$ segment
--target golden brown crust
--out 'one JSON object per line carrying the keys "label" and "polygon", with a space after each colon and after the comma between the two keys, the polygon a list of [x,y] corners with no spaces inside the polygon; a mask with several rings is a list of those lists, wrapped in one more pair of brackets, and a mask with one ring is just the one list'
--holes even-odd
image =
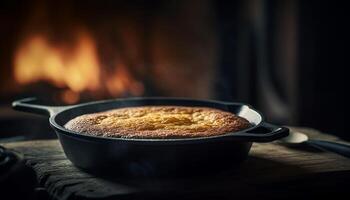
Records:
{"label": "golden brown crust", "polygon": [[245,119],[228,112],[212,108],[202,107],[167,106],[144,106],[140,107],[130,107],[115,109],[97,113],[82,115],[70,120],[65,126],[67,129],[84,134],[97,136],[112,137],[135,138],[187,138],[211,136],[225,134],[225,133],[238,131],[249,127],[250,123]]}

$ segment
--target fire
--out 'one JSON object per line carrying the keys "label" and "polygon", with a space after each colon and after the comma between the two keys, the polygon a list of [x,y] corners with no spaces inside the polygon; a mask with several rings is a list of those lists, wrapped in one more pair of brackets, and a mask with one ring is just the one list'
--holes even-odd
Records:
{"label": "fire", "polygon": [[121,67],[124,65],[118,65],[120,66],[116,68],[114,73],[116,77],[120,77],[117,79],[111,79],[107,80],[106,85],[106,86],[108,90],[112,95],[117,96],[121,93],[123,93],[126,89],[132,94],[136,95],[140,95],[142,94],[144,89],[142,84],[129,78],[127,78],[131,76],[127,70],[126,71],[126,67]]}
{"label": "fire", "polygon": [[52,42],[44,35],[35,35],[25,40],[19,46],[14,57],[14,77],[17,82],[22,85],[43,81],[48,82],[59,88],[65,89],[61,94],[61,98],[67,103],[74,103],[80,100],[80,93],[101,94],[107,93],[111,96],[119,96],[127,92],[133,95],[141,95],[143,92],[143,85],[132,77],[124,65],[115,66],[114,73],[106,73],[100,63],[95,42],[92,36],[86,32],[80,32],[76,34],[78,38],[74,44],[59,44]]}

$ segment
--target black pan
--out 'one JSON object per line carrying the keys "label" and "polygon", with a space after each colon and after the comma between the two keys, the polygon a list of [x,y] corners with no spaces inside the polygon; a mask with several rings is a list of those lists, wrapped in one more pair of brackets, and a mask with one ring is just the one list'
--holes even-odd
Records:
{"label": "black pan", "polygon": [[[249,106],[244,104],[227,102],[172,98],[138,98],[107,100],[67,106],[51,106],[37,105],[29,102],[36,100],[32,98],[28,98],[13,102],[13,108],[17,110],[45,115],[49,116],[49,123],[56,132],[66,156],[72,163],[78,167],[93,173],[106,174],[119,174],[130,176],[169,176],[193,175],[205,173],[209,174],[220,170],[224,170],[236,166],[247,157],[253,142],[269,142],[287,136],[289,132],[288,128],[272,125],[264,122],[261,114]],[[177,139],[154,139],[110,138],[86,135],[71,131],[64,128],[65,123],[73,118],[83,114],[98,112],[115,108],[141,106],[147,105],[159,105],[192,106],[210,107],[224,110],[245,118],[253,125],[251,127],[241,131],[217,136]]]}

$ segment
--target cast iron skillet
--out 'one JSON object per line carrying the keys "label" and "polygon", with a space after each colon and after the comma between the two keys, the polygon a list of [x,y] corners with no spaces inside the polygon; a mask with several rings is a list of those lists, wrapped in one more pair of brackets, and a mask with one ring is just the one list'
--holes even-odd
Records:
{"label": "cast iron skillet", "polygon": [[[255,110],[246,104],[226,102],[203,100],[172,98],[137,98],[106,100],[67,106],[47,106],[30,103],[35,98],[28,98],[13,102],[13,108],[17,110],[45,115],[49,116],[49,123],[56,132],[67,158],[76,166],[93,173],[114,175],[141,176],[170,176],[195,175],[204,173],[208,174],[236,166],[246,158],[253,142],[269,142],[287,136],[289,132],[287,128],[276,126],[263,122],[263,117]],[[195,138],[173,139],[138,139],[110,138],[85,135],[65,129],[64,124],[75,117],[84,114],[103,111],[115,108],[139,106],[144,106],[147,105],[202,106],[216,108],[233,113],[239,116],[246,118],[252,125],[250,128],[237,132],[216,136]]]}

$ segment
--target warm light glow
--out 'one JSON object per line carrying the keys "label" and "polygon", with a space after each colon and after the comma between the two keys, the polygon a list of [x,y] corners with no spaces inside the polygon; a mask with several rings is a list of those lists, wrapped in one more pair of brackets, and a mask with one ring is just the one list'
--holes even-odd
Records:
{"label": "warm light glow", "polygon": [[70,44],[58,44],[49,41],[45,35],[37,35],[30,37],[21,44],[19,46],[15,54],[14,65],[14,74],[15,80],[21,85],[33,83],[40,81],[46,81],[59,88],[65,89],[61,96],[62,100],[68,103],[74,103],[78,101],[82,92],[90,92],[92,96],[96,93],[108,93],[108,95],[119,96],[122,94],[129,93],[135,95],[141,95],[143,92],[143,85],[132,78],[125,65],[115,66],[114,73],[102,73],[103,69],[99,61],[95,42],[91,35],[83,31],[77,34],[77,39],[76,43]]}
{"label": "warm light glow", "polygon": [[128,92],[133,95],[137,96],[142,94],[144,90],[143,85],[140,83],[129,78],[131,77],[131,76],[124,65],[117,65],[119,66],[115,68],[114,76],[120,78],[114,79],[110,79],[106,81],[106,85],[109,92],[111,94],[115,96],[122,93],[127,91]]}
{"label": "warm light glow", "polygon": [[65,90],[67,91],[63,91],[61,94],[61,96],[60,96],[63,101],[69,104],[72,104],[77,102],[78,100],[79,102],[80,95],[79,97],[79,93],[76,93],[70,90]]}

